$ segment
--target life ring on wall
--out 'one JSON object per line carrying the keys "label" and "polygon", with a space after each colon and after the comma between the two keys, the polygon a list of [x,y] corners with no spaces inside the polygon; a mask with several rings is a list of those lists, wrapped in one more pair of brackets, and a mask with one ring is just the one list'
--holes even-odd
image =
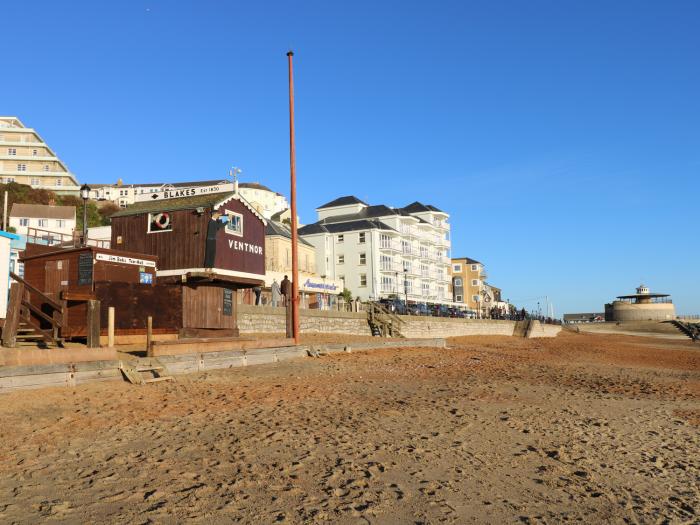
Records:
{"label": "life ring on wall", "polygon": [[170,224],[170,217],[168,213],[164,212],[158,214],[153,218],[153,222],[156,227],[160,229],[167,229]]}

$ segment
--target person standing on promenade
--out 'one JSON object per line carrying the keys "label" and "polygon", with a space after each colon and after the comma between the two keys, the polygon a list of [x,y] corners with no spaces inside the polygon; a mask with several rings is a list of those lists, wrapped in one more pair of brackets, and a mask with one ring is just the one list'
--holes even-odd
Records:
{"label": "person standing on promenade", "polygon": [[275,278],[272,283],[271,288],[272,306],[275,307],[279,306],[281,295],[281,290],[280,285]]}
{"label": "person standing on promenade", "polygon": [[291,281],[289,280],[287,275],[285,275],[281,283],[281,293],[284,298],[284,306],[288,305],[291,299],[291,292],[292,294],[291,285]]}

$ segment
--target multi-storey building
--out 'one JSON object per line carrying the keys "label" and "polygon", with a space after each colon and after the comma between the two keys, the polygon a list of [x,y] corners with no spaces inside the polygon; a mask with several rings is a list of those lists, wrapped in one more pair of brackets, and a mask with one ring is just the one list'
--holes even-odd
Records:
{"label": "multi-storey building", "polygon": [[241,196],[245,198],[259,213],[269,220],[274,215],[289,209],[289,204],[285,196],[259,183],[255,182],[251,183],[242,182],[238,184],[238,190]]}
{"label": "multi-storey building", "polygon": [[[332,304],[333,300],[343,289],[343,282],[337,279],[332,279],[324,274],[319,274],[316,270],[316,257],[314,246],[300,237],[297,244],[298,250],[298,262],[300,301],[302,308],[327,308]],[[266,224],[265,247],[266,273],[263,295],[267,305],[271,302],[271,288],[275,279],[280,284],[285,275],[292,279],[292,251],[291,230],[283,223],[270,220]]]}
{"label": "multi-storey building", "polygon": [[79,191],[79,184],[76,177],[48,146],[34,129],[25,127],[23,123],[16,117],[10,117],[0,116],[0,183],[16,182],[38,188],[50,190],[60,194],[72,194],[77,195]]}
{"label": "multi-storey building", "polygon": [[59,241],[61,237],[72,237],[76,227],[76,208],[73,206],[62,206],[13,203],[9,217],[9,224],[15,231],[18,235],[26,236],[30,228],[44,232],[48,232],[59,234],[56,240]]}
{"label": "multi-storey building", "polygon": [[461,258],[451,258],[451,264],[450,271],[452,286],[452,294],[454,303],[463,303],[470,309],[477,311],[482,311],[484,307],[484,299],[485,281],[487,278],[487,274],[483,264],[476,260],[466,257]]}
{"label": "multi-storey building", "polygon": [[300,235],[316,247],[317,271],[335,279],[342,279],[354,296],[364,300],[374,300],[394,296],[418,303],[450,303],[453,299],[449,296],[450,238],[449,215],[433,206],[415,202],[403,208],[395,208],[384,205],[370,205],[353,196],[344,196],[317,208],[318,222],[299,228]]}

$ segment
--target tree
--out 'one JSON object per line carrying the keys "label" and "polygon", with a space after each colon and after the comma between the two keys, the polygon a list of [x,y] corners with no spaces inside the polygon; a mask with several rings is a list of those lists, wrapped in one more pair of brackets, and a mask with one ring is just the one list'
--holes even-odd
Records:
{"label": "tree", "polygon": [[339,297],[343,298],[345,302],[350,302],[352,299],[352,292],[346,288],[344,288],[343,291],[338,294]]}

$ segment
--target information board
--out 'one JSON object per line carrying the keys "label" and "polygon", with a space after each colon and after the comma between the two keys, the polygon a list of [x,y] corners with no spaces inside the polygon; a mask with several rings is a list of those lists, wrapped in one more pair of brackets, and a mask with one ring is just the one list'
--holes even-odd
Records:
{"label": "information board", "polygon": [[232,316],[233,310],[233,290],[224,288],[223,291],[223,315],[228,316]]}
{"label": "information board", "polygon": [[93,276],[93,262],[92,253],[88,252],[79,254],[78,263],[78,285],[88,285],[92,284]]}

